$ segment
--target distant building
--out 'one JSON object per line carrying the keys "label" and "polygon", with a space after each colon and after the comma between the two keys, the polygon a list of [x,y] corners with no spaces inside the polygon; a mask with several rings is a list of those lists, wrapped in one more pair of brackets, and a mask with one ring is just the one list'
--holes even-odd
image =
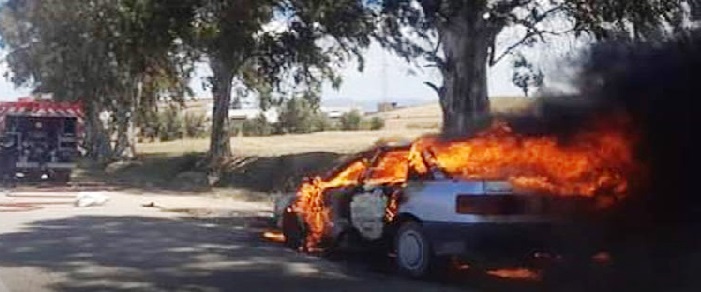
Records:
{"label": "distant building", "polygon": [[332,119],[336,119],[340,118],[345,114],[349,113],[355,110],[363,114],[363,112],[361,109],[354,107],[339,107],[341,106],[334,107],[326,106],[322,106],[321,108],[320,106],[320,111],[325,114],[330,118]]}
{"label": "distant building", "polygon": [[[258,108],[240,108],[236,109],[229,109],[229,119],[241,121],[245,120],[256,119],[261,113],[265,116],[268,122],[275,123],[279,121],[280,112],[278,108],[274,108],[264,111]],[[349,113],[355,110],[363,114],[362,109],[354,107],[346,107],[336,106],[338,107],[320,106],[320,111],[330,118],[333,119],[339,119],[345,114]],[[213,115],[212,105],[210,104],[207,111],[207,116],[210,120]]]}
{"label": "distant building", "polygon": [[262,111],[261,109],[255,108],[247,108],[243,109],[229,109],[229,119],[234,120],[248,120],[258,118],[261,114],[265,116],[266,120],[271,123],[275,123],[279,121],[279,113],[277,109],[273,108],[266,111]]}
{"label": "distant building", "polygon": [[[263,114],[266,118],[268,122],[275,123],[279,121],[279,114],[278,110],[274,108],[266,111],[256,108],[244,108],[242,109],[229,109],[228,115],[230,120],[235,120],[240,121],[254,119]],[[213,111],[210,107],[207,112],[207,116],[210,120],[213,116]]]}

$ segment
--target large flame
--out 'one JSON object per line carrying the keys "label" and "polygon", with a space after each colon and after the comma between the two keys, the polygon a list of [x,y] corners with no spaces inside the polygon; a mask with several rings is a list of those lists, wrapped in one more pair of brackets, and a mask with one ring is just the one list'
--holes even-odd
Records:
{"label": "large flame", "polygon": [[563,142],[555,136],[541,136],[531,137],[515,133],[509,125],[503,122],[497,122],[492,127],[472,138],[454,141],[442,141],[436,138],[423,138],[414,143],[410,157],[411,167],[419,174],[429,172],[423,158],[423,151],[430,150],[435,156],[433,164],[440,166],[450,177],[466,179],[507,179],[519,190],[564,195],[578,195],[590,197],[599,194],[606,194],[619,198],[625,195],[628,189],[628,177],[636,168],[633,155],[634,134],[629,129],[630,122],[623,117],[601,119]]}
{"label": "large flame", "polygon": [[352,163],[345,169],[340,172],[327,181],[323,181],[319,176],[304,182],[297,193],[297,199],[294,207],[297,213],[301,214],[303,220],[307,229],[307,236],[304,248],[312,249],[318,246],[327,228],[330,221],[330,211],[326,206],[324,201],[323,192],[328,189],[342,187],[356,184],[360,177],[366,169],[366,164],[362,161],[357,161]]}
{"label": "large flame", "polygon": [[[614,118],[599,119],[563,141],[554,135],[531,136],[517,133],[506,122],[497,122],[491,127],[473,137],[448,141],[433,137],[420,138],[412,144],[410,151],[396,151],[385,154],[367,178],[366,183],[380,184],[385,183],[401,183],[406,181],[409,172],[419,175],[432,173],[432,167],[437,167],[448,176],[458,179],[490,179],[509,180],[518,191],[565,196],[580,196],[591,197],[602,195],[609,197],[607,204],[625,196],[629,187],[628,180],[637,170],[633,155],[633,146],[635,139],[629,119],[618,115]],[[318,245],[329,227],[331,211],[326,206],[322,195],[325,190],[357,184],[367,167],[365,161],[356,161],[327,181],[317,177],[304,183],[299,190],[296,210],[301,213],[307,228],[306,248],[314,248]],[[394,192],[390,197],[386,219],[392,221],[398,206],[398,193]]]}

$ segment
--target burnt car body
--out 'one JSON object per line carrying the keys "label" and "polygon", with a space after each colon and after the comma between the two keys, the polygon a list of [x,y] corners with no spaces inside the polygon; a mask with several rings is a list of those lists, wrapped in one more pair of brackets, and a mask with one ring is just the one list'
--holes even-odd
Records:
{"label": "burnt car body", "polygon": [[[536,252],[564,253],[573,240],[577,246],[586,246],[593,253],[596,249],[591,221],[577,220],[579,215],[585,216],[593,210],[594,203],[592,199],[581,197],[566,197],[515,191],[507,181],[467,180],[450,178],[436,166],[430,175],[417,176],[409,169],[408,154],[411,146],[405,145],[382,146],[350,159],[322,179],[330,180],[347,166],[362,160],[367,166],[352,185],[324,190],[323,195],[324,204],[332,210],[322,245],[334,249],[386,249],[394,252],[398,269],[408,276],[423,277],[447,259],[458,256],[472,263],[476,261],[487,262],[519,261]],[[302,218],[294,208],[280,208],[283,231],[290,247],[303,247],[306,227]],[[387,177],[375,175],[386,171],[383,166],[387,159],[402,157],[406,160],[405,175]],[[292,199],[282,203],[289,206],[295,203]],[[395,204],[394,209],[390,210],[393,199]]]}

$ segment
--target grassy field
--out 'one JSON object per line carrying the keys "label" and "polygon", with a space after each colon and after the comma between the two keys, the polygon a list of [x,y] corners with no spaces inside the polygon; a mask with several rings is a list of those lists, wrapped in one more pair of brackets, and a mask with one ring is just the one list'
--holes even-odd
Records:
{"label": "grassy field", "polygon": [[[424,134],[439,132],[442,116],[440,107],[436,102],[424,105],[401,108],[393,111],[373,114],[368,117],[381,117],[387,122],[384,129],[379,131],[329,132],[295,135],[288,135],[265,137],[235,137],[231,139],[232,150],[236,156],[246,157],[251,156],[267,157],[320,151],[338,153],[349,153],[356,152],[371,146],[380,139],[414,139]],[[186,153],[203,153],[209,148],[209,139],[187,139],[168,142],[145,143],[138,145],[138,152],[144,155],[157,155],[176,156]],[[509,97],[496,97],[491,100],[493,113],[502,113],[521,112],[528,109],[533,103],[533,99]]]}
{"label": "grassy field", "polygon": [[[267,137],[235,137],[231,139],[232,150],[235,156],[240,156],[244,157],[253,156],[268,157],[313,152],[319,152],[350,153],[359,151],[369,147],[381,139],[399,139],[412,140],[424,134],[436,131],[422,129],[405,129],[401,130],[364,131],[344,132],[325,132],[306,134],[273,136]],[[209,148],[209,139],[188,139],[168,142],[145,143],[138,145],[138,153],[145,155],[151,155],[156,154],[160,155],[173,156],[181,155],[185,153],[203,153]]]}
{"label": "grassy field", "polygon": [[193,192],[206,191],[229,195],[234,194],[244,199],[254,199],[267,198],[269,193],[278,191],[287,192],[295,190],[303,177],[317,175],[330,169],[349,154],[364,150],[381,140],[405,140],[409,141],[433,131],[416,129],[414,130],[397,130],[342,132],[327,132],[298,135],[289,135],[265,137],[233,137],[231,141],[234,158],[228,165],[216,188],[211,188],[205,179],[194,181],[190,178],[182,178],[183,173],[195,173],[206,174],[206,166],[200,164],[209,146],[209,139],[192,139],[167,142],[145,143],[138,145],[138,160],[113,164],[105,169],[83,169],[77,174],[76,179],[94,181],[102,181],[136,190],[179,192]]}
{"label": "grassy field", "polygon": [[[407,130],[405,129],[419,130],[423,129],[436,130],[440,129],[442,119],[442,115],[440,107],[438,103],[430,103],[428,104],[403,108],[392,111],[373,114],[369,117],[379,117],[385,120],[386,124],[385,130]],[[495,97],[491,99],[491,106],[492,112],[500,114],[519,113],[529,110],[534,103],[535,100],[521,97]]]}

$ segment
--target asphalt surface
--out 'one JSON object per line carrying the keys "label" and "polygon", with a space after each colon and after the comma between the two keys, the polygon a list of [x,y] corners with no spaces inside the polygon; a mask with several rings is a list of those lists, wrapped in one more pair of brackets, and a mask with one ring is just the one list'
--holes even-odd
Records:
{"label": "asphalt surface", "polygon": [[[45,191],[41,193],[14,194],[11,198],[0,193],[0,291],[281,291],[304,291],[315,290],[338,291],[433,291],[470,290],[463,286],[440,282],[413,281],[402,278],[383,268],[383,261],[344,259],[333,261],[303,254],[284,248],[280,244],[263,239],[260,234],[269,225],[265,217],[269,206],[262,204],[237,202],[233,200],[180,195],[129,194],[116,192],[106,192],[111,199],[105,206],[85,208],[73,207],[71,197],[77,193]],[[37,202],[37,208],[24,209],[11,206]],[[146,207],[152,202],[159,208]]]}

